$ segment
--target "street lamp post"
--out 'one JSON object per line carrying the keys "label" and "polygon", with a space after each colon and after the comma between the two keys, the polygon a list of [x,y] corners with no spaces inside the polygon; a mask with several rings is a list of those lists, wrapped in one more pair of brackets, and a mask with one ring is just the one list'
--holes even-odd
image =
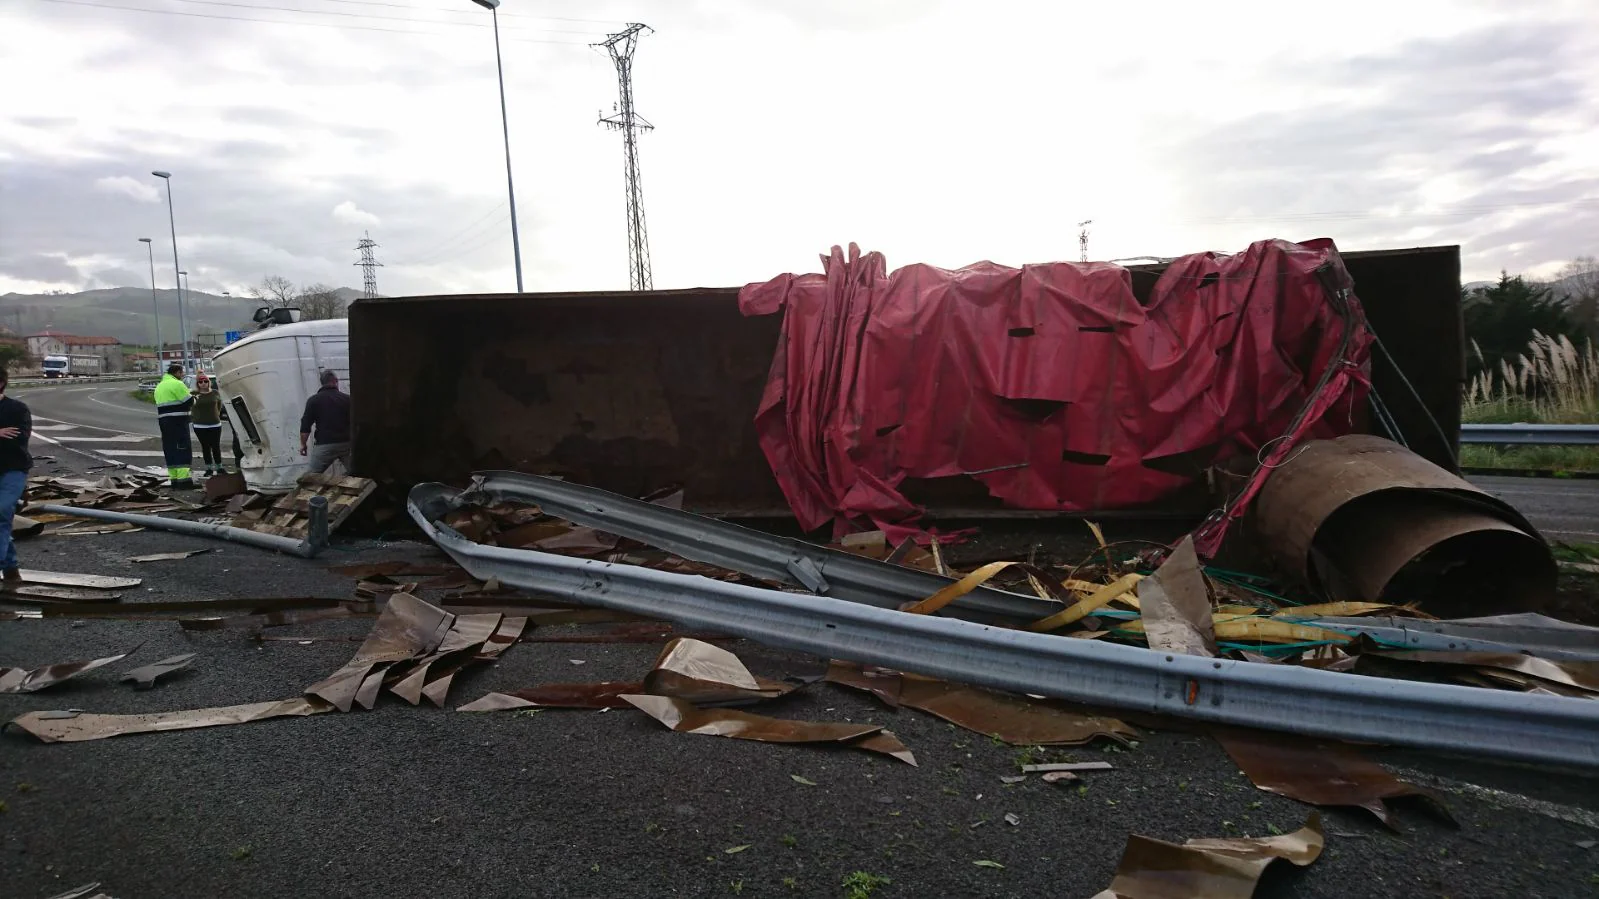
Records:
{"label": "street lamp post", "polygon": [[[178,303],[180,323],[181,358],[186,373],[190,364],[185,301],[180,281],[178,287]],[[175,275],[180,274],[175,231],[175,215],[173,209],[172,192],[170,183],[171,173],[163,171],[153,171],[152,175],[162,179],[166,182],[169,210],[169,222],[172,240]]]}
{"label": "street lamp post", "polygon": [[[179,271],[180,283],[180,310],[185,305],[189,294],[188,285],[188,271]],[[183,352],[183,357],[185,369],[185,379],[189,378],[189,369],[190,360],[187,336],[185,332],[185,346]]]}
{"label": "street lamp post", "polygon": [[473,0],[474,3],[490,10],[493,20],[502,122],[506,162],[508,194],[514,259],[518,294],[523,292],[523,279],[519,243],[519,238],[510,152],[503,71],[497,22],[497,8],[502,0]]}
{"label": "street lamp post", "polygon": [[161,338],[158,296],[156,286],[153,259],[153,242],[151,238],[140,238],[139,241],[146,244],[149,258],[154,318],[154,333],[156,358],[155,363],[156,371],[159,372],[160,368],[162,349],[162,342]]}

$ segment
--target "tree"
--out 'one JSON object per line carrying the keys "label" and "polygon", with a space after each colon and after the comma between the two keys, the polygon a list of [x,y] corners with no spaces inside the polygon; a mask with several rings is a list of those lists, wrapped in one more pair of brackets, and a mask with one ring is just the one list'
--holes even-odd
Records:
{"label": "tree", "polygon": [[1562,268],[1557,275],[1558,292],[1565,298],[1569,315],[1591,341],[1599,342],[1599,261],[1593,256],[1579,256]]}
{"label": "tree", "polygon": [[310,284],[302,288],[282,276],[270,275],[263,278],[261,283],[249,289],[249,294],[262,304],[272,308],[292,307],[300,309],[302,320],[336,319],[345,317],[347,304],[334,287],[321,283]]}
{"label": "tree", "polygon": [[249,295],[272,308],[277,308],[294,306],[299,296],[299,290],[293,282],[281,276],[270,275],[263,278],[260,284],[249,288]]}
{"label": "tree", "polygon": [[29,356],[26,347],[19,342],[7,342],[0,343],[0,369],[8,370],[13,366],[28,360]]}
{"label": "tree", "polygon": [[339,295],[336,289],[326,284],[318,283],[305,287],[297,299],[296,305],[302,310],[302,320],[336,319],[345,317],[347,304]]}
{"label": "tree", "polygon": [[1525,352],[1534,330],[1549,337],[1567,336],[1575,343],[1583,342],[1582,329],[1573,321],[1566,308],[1546,286],[1526,282],[1520,275],[1512,277],[1502,271],[1499,283],[1491,287],[1478,289],[1463,298],[1463,311],[1466,335],[1475,349],[1468,357],[1468,374],[1473,377],[1484,368],[1497,371],[1504,360],[1514,360]]}

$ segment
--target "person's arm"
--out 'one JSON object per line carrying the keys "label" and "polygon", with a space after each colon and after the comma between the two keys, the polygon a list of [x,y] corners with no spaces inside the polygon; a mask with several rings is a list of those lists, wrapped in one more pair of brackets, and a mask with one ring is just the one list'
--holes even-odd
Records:
{"label": "person's arm", "polygon": [[[6,426],[0,428],[0,439],[21,439],[25,440],[24,434],[26,433],[23,426]],[[23,423],[27,430],[31,431],[31,417],[25,410],[24,415],[26,416]]]}
{"label": "person's arm", "polygon": [[307,400],[300,424],[300,455],[308,455],[308,444],[315,418],[315,395]]}

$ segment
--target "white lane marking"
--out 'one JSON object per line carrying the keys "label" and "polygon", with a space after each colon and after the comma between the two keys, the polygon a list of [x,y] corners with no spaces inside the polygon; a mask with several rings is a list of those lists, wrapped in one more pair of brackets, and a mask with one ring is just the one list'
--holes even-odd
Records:
{"label": "white lane marking", "polygon": [[1476,799],[1497,807],[1515,809],[1589,828],[1599,831],[1599,815],[1584,809],[1561,805],[1475,784],[1436,777],[1409,769],[1393,768],[1394,773],[1416,784],[1450,792]]}
{"label": "white lane marking", "polygon": [[106,455],[114,457],[163,457],[164,453],[161,451],[112,449],[105,451]]}
{"label": "white lane marking", "polygon": [[34,432],[44,431],[51,432],[73,430],[79,426],[66,424],[38,425],[36,424],[33,428]]}
{"label": "white lane marking", "polygon": [[58,435],[57,440],[73,443],[117,443],[140,442],[157,439],[153,437],[128,434],[122,434],[117,436],[97,437],[82,437],[68,434]]}
{"label": "white lane marking", "polygon": [[[113,434],[123,434],[128,432],[122,429],[116,429],[100,426],[86,424],[48,417],[35,415],[34,421],[43,421],[66,425],[73,427],[105,432]],[[39,430],[36,426],[35,431]]]}
{"label": "white lane marking", "polygon": [[[96,396],[91,396],[87,398],[94,403],[121,411],[136,414],[142,410],[123,403],[109,403],[102,400]],[[155,407],[152,403],[148,408],[153,412]]]}
{"label": "white lane marking", "polygon": [[[111,457],[92,449],[69,446],[56,439],[40,434],[33,435],[40,441],[77,453],[100,462],[121,466],[129,470],[152,475],[164,476],[168,473],[162,468],[135,465]],[[163,455],[156,451],[153,455]],[[123,451],[127,454],[133,454],[128,451]],[[142,450],[137,453],[143,455]]]}

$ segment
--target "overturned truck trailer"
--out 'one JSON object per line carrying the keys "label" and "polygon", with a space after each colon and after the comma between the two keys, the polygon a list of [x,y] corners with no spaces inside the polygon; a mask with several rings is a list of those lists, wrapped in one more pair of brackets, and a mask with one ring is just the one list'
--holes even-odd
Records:
{"label": "overturned truck trailer", "polygon": [[[738,287],[687,290],[378,298],[355,302],[350,311],[350,377],[362,387],[354,396],[353,471],[400,489],[425,480],[464,483],[472,470],[501,469],[560,475],[633,497],[681,485],[690,510],[728,516],[789,515],[791,508],[764,452],[756,421],[783,332],[783,314],[746,315],[741,312]],[[1458,246],[1341,253],[1369,327],[1387,351],[1370,354],[1371,391],[1384,402],[1376,416],[1365,403],[1352,410],[1354,431],[1404,435],[1415,452],[1453,471],[1465,359],[1461,320]],[[908,479],[896,486],[905,498],[942,517],[1029,514],[1006,508],[976,471],[941,477]],[[1166,265],[1129,267],[1132,296],[1147,306]]]}

